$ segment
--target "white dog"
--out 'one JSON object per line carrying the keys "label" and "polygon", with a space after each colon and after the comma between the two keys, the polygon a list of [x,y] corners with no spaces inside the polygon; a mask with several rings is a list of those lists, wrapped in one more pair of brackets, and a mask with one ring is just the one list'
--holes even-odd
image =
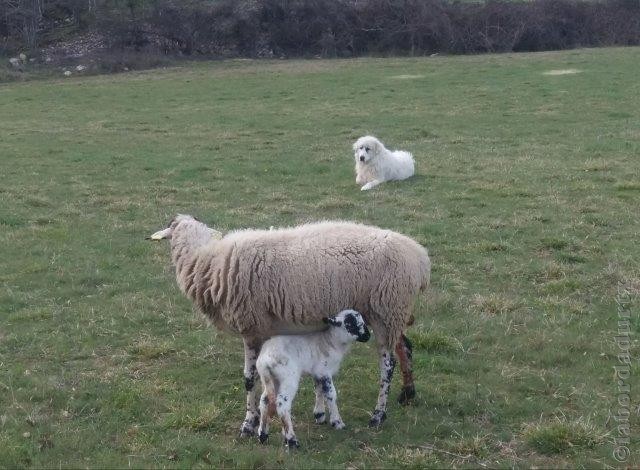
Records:
{"label": "white dog", "polygon": [[414,160],[412,154],[408,152],[399,150],[393,151],[388,150],[378,139],[372,136],[365,136],[360,138],[352,145],[355,152],[355,158],[356,184],[363,185],[360,190],[368,190],[386,181],[406,179],[414,174]]}

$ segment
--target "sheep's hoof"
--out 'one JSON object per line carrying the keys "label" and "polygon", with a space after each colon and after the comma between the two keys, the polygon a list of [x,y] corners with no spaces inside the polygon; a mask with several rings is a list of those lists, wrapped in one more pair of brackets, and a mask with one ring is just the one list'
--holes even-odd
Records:
{"label": "sheep's hoof", "polygon": [[386,412],[383,410],[379,410],[375,409],[373,413],[371,420],[369,422],[369,427],[379,427],[386,418]]}
{"label": "sheep's hoof", "polygon": [[268,438],[268,434],[263,432],[260,432],[258,437],[261,444],[265,444],[267,442]]}
{"label": "sheep's hoof", "polygon": [[346,426],[344,422],[340,421],[333,421],[332,423],[331,421],[331,426],[336,429],[344,429]]}
{"label": "sheep's hoof", "polygon": [[316,425],[317,424],[324,424],[326,420],[326,417],[325,412],[317,412],[319,413],[314,413],[314,417]]}
{"label": "sheep's hoof", "polygon": [[398,402],[403,405],[408,405],[411,399],[413,399],[416,395],[415,388],[414,384],[403,386],[403,387],[398,397]]}
{"label": "sheep's hoof", "polygon": [[284,444],[287,449],[299,449],[300,447],[299,441],[296,438],[288,439],[285,438]]}

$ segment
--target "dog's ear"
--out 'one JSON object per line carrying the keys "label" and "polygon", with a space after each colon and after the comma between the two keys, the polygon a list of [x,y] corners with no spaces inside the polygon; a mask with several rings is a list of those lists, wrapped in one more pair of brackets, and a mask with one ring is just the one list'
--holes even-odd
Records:
{"label": "dog's ear", "polygon": [[372,149],[374,150],[374,154],[379,154],[381,151],[383,147],[383,145],[379,140],[375,139],[372,142]]}
{"label": "dog's ear", "polygon": [[356,151],[358,147],[358,143],[357,141],[353,143],[352,147],[354,151]]}

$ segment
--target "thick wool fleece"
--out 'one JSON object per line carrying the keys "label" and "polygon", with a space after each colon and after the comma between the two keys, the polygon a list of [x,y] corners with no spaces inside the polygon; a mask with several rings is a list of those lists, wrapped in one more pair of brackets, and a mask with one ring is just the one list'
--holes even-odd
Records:
{"label": "thick wool fleece", "polygon": [[279,332],[279,324],[303,325],[318,322],[329,313],[351,308],[359,311],[375,332],[378,342],[392,350],[411,318],[410,310],[418,292],[429,284],[430,261],[426,250],[412,239],[388,230],[348,222],[325,222],[269,231],[249,230],[232,232],[221,239],[215,239],[216,232],[191,217],[182,217],[174,220],[171,238],[172,258],[180,288],[217,327],[239,333],[246,337],[265,338]]}

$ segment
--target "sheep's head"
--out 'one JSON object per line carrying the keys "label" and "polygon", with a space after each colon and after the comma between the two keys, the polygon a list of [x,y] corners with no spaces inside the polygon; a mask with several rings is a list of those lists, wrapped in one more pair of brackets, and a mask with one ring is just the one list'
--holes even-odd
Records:
{"label": "sheep's head", "polygon": [[168,224],[167,228],[157,231],[146,239],[154,240],[171,239],[173,234],[179,227],[199,225],[204,227],[211,233],[211,238],[218,239],[222,238],[222,234],[219,232],[209,228],[197,219],[189,215],[182,214],[178,214]]}
{"label": "sheep's head", "polygon": [[345,331],[358,342],[367,342],[370,338],[370,332],[360,313],[354,310],[343,310],[334,317],[330,318],[325,318],[324,321],[331,326],[344,328]]}

